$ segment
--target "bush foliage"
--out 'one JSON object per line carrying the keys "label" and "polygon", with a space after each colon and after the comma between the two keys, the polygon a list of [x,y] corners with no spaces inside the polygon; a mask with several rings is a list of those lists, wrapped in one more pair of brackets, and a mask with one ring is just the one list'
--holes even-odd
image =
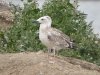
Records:
{"label": "bush foliage", "polygon": [[71,50],[71,49],[66,50],[62,50],[58,53],[64,56],[69,56],[83,59],[100,65],[100,45],[99,38],[96,37],[98,36],[93,33],[92,25],[91,27],[92,23],[88,23],[84,20],[86,19],[86,15],[82,12],[81,12],[74,8],[72,4],[69,3],[69,0],[48,0],[44,5],[42,9],[39,9],[36,2],[35,2],[24,4],[24,8],[23,9],[17,8],[19,7],[14,7],[14,11],[13,13],[15,14],[15,18],[13,27],[11,27],[8,31],[4,32],[1,31],[0,34],[0,52],[14,52],[31,51],[35,51],[42,50],[46,49],[41,43],[38,38],[38,31],[37,31],[39,27],[34,24],[32,24],[32,20],[35,19],[36,19],[42,16],[47,15],[51,16],[52,20],[53,20],[53,24],[52,26],[57,28],[64,32],[64,33],[68,35],[75,40],[76,48]]}

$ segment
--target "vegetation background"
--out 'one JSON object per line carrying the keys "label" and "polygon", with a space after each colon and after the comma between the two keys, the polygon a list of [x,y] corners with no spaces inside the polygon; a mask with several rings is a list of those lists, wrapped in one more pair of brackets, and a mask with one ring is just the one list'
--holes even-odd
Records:
{"label": "vegetation background", "polygon": [[14,53],[15,52],[32,51],[47,50],[41,43],[38,38],[38,30],[39,26],[32,24],[32,20],[35,19],[36,19],[42,16],[47,15],[51,16],[52,20],[53,20],[53,24],[52,26],[57,28],[62,31],[66,34],[70,36],[75,42],[76,46],[76,48],[74,49],[61,50],[59,53],[60,55],[78,58],[81,59],[89,61],[98,65],[100,65],[100,40],[97,36],[97,35],[93,33],[92,24],[92,22],[88,23],[85,20],[87,15],[86,15],[82,12],[77,10],[70,2],[69,0],[46,0],[45,4],[44,4],[42,9],[39,9],[36,1],[32,2],[31,1],[33,0],[28,0],[28,3],[25,3],[23,9],[17,6],[15,6],[11,4],[12,10],[12,12],[15,16],[14,22],[13,26],[6,31],[1,30],[0,33],[0,51],[1,53],[12,52]]}

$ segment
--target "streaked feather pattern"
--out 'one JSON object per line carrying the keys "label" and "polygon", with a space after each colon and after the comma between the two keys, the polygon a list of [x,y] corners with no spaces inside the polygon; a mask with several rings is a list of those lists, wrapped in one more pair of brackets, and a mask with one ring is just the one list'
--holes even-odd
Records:
{"label": "streaked feather pattern", "polygon": [[47,38],[48,36],[49,41],[50,41],[54,44],[56,45],[54,46],[57,46],[61,48],[61,49],[70,47],[71,43],[71,39],[68,37],[70,36],[68,36],[61,31],[55,28],[50,28],[48,31]]}

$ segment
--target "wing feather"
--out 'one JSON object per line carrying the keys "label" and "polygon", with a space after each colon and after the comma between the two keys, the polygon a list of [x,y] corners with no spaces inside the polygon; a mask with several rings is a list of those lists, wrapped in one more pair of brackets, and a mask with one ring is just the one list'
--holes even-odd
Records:
{"label": "wing feather", "polygon": [[70,36],[68,36],[61,31],[55,28],[51,28],[49,32],[48,33],[48,39],[54,43],[58,46],[65,47],[69,47],[71,42],[71,39],[68,37]]}

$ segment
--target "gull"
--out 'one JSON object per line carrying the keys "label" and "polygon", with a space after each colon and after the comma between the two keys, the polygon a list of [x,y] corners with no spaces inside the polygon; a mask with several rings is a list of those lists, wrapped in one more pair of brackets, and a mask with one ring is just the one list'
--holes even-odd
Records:
{"label": "gull", "polygon": [[52,51],[50,50],[53,50],[53,54],[55,55],[57,50],[58,53],[59,50],[69,48],[73,48],[73,42],[72,42],[70,37],[65,34],[61,31],[55,28],[51,27],[52,21],[51,17],[49,16],[44,16],[42,17],[41,17],[35,21],[33,21],[39,23],[40,27],[39,28],[39,38],[42,43],[42,44],[46,46],[48,50],[48,53]]}

